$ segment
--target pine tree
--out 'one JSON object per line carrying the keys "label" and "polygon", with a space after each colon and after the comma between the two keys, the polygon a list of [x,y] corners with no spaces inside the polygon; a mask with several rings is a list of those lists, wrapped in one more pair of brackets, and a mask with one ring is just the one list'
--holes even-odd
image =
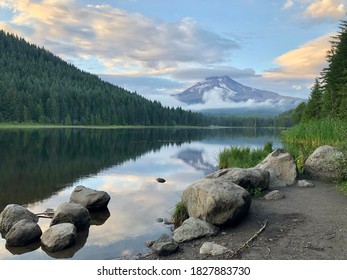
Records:
{"label": "pine tree", "polygon": [[345,103],[346,93],[345,86],[347,82],[347,20],[343,20],[339,26],[340,30],[337,36],[332,37],[331,44],[331,49],[328,53],[327,57],[328,67],[324,69],[323,68],[322,77],[324,85],[324,93],[322,98],[323,102],[323,106],[322,106],[324,117],[339,117],[345,115],[344,110],[345,112],[346,108],[339,105],[342,103]]}
{"label": "pine tree", "polygon": [[322,99],[323,91],[318,79],[316,79],[315,82],[314,86],[312,88],[310,96],[308,101],[305,107],[302,118],[304,122],[305,121],[312,119],[318,119],[321,117],[322,113]]}

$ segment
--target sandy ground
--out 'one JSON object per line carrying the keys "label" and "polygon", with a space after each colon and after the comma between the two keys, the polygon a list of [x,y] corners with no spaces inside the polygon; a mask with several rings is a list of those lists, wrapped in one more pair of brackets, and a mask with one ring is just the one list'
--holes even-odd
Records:
{"label": "sandy ground", "polygon": [[[220,259],[285,260],[293,259],[298,260],[326,260],[347,259],[347,196],[338,191],[332,184],[317,181],[313,181],[316,187],[311,188],[301,188],[295,185],[279,189],[284,193],[285,198],[278,200],[265,200],[261,198],[253,198],[249,214],[241,223],[236,226],[221,229],[222,233],[214,237],[196,240],[180,244],[179,251],[169,256],[159,257],[153,253],[145,256],[140,256],[140,259],[165,259],[169,260],[184,259],[188,260],[211,259],[216,260]],[[229,248],[230,252],[217,256],[201,255],[199,251],[202,244],[207,241],[214,242]],[[266,228],[247,246],[237,254],[235,254],[264,224],[267,220]]]}

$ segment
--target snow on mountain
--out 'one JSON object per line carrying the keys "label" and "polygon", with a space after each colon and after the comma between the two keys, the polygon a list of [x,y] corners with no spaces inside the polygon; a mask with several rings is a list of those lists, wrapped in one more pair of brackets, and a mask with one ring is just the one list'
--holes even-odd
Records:
{"label": "snow on mountain", "polygon": [[283,96],[274,92],[252,88],[239,83],[227,76],[220,77],[214,77],[206,78],[205,81],[198,83],[184,91],[178,94],[171,95],[180,101],[189,105],[188,107],[199,110],[210,108],[236,108],[243,107],[247,108],[252,107],[270,107],[283,108],[283,111],[293,108],[305,100],[293,97]]}

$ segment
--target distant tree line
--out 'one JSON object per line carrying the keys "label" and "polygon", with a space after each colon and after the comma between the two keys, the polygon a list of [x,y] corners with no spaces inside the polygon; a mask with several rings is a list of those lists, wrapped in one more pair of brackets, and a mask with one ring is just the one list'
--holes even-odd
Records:
{"label": "distant tree line", "polygon": [[162,106],[160,102],[147,100],[135,92],[131,92],[102,80],[97,76],[80,70],[44,49],[28,43],[23,39],[0,30],[0,122],[81,125],[166,125],[170,126],[179,125],[205,126],[210,125],[257,127],[265,126],[287,126],[291,124],[288,117],[271,118],[219,117],[208,116],[203,114],[184,110],[180,108],[171,108]]}

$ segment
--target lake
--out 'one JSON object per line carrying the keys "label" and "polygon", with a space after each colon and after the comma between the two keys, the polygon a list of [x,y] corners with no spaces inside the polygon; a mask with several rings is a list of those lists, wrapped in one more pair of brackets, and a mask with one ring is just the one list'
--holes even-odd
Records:
{"label": "lake", "polygon": [[[217,128],[193,129],[154,128],[132,129],[73,129],[0,129],[0,213],[7,204],[21,204],[36,214],[51,208],[55,209],[60,203],[68,202],[73,189],[79,185],[108,192],[111,198],[107,211],[92,213],[92,224],[88,230],[80,233],[75,246],[57,253],[45,252],[38,242],[27,247],[9,247],[5,245],[5,240],[0,237],[0,259],[32,259],[36,260],[51,259],[61,259],[100,260],[128,258],[149,252],[143,243],[148,240],[155,240],[163,233],[171,234],[172,226],[157,222],[158,218],[170,218],[171,212],[177,202],[181,200],[182,191],[195,181],[216,170],[218,153],[226,147],[235,146],[248,146],[254,148],[262,147],[265,143],[271,141],[274,147],[282,146],[278,139],[279,131],[274,129],[239,129]],[[39,224],[43,232],[49,227],[50,219],[40,218]],[[157,183],[156,177],[166,178],[166,183]]]}

